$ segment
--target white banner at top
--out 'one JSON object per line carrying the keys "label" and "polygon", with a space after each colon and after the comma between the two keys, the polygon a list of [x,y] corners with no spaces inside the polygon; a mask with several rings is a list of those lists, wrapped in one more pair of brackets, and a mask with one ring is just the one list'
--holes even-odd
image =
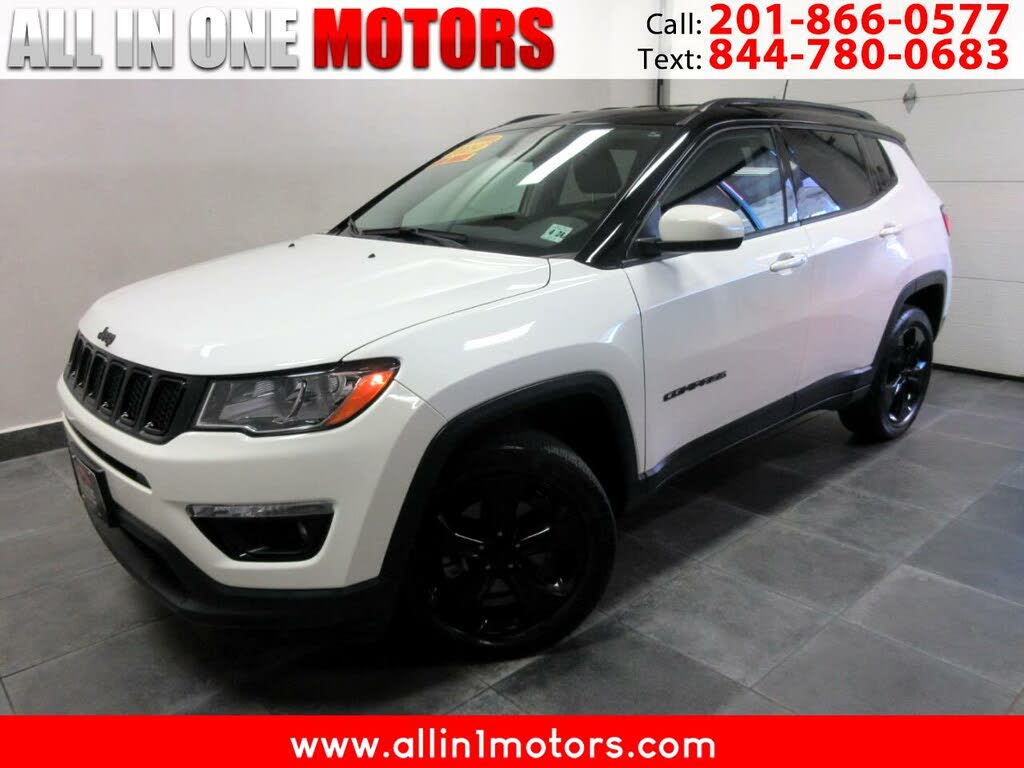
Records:
{"label": "white banner at top", "polygon": [[883,78],[1021,78],[1024,74],[1020,56],[1024,10],[1013,2],[908,2],[904,0],[862,0],[826,3],[803,0],[554,0],[545,2],[465,2],[455,5],[390,6],[356,1],[339,7],[300,1],[274,8],[167,2],[158,7],[134,8],[119,2],[69,6],[17,4],[0,13],[0,44],[3,54],[1,76],[7,78],[488,78],[671,78],[678,79],[878,77]]}

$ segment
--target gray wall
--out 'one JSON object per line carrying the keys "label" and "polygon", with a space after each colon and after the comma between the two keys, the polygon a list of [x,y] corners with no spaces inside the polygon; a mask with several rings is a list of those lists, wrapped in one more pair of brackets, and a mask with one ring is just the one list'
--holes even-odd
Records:
{"label": "gray wall", "polygon": [[5,365],[0,392],[0,431],[52,420],[58,415],[54,389],[79,317],[95,298],[125,283],[222,254],[330,227],[359,203],[441,149],[474,132],[522,114],[651,102],[654,90],[648,81],[289,81],[55,81],[17,82],[0,80],[0,234],[0,347]]}
{"label": "gray wall", "polygon": [[[951,365],[1007,375],[1024,376],[1024,259],[1020,253],[1024,235],[1024,159],[1019,140],[1024,134],[1024,84],[1020,81],[921,81],[914,83],[919,99],[909,114],[902,100],[912,82],[895,80],[851,81],[791,81],[787,98],[853,105],[867,110],[905,134],[917,162],[945,204],[953,219],[954,297],[950,315],[936,348],[937,361]],[[760,80],[723,83],[672,83],[671,99],[679,103],[733,95],[781,98],[785,82]]]}

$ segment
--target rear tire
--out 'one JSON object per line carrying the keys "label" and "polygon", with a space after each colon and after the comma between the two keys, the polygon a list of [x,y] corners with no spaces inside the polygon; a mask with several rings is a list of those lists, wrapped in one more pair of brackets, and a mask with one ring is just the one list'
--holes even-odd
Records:
{"label": "rear tire", "polygon": [[857,436],[870,441],[887,441],[897,439],[908,431],[918,416],[926,396],[931,374],[934,335],[931,323],[926,313],[917,307],[904,307],[885,339],[880,365],[868,396],[838,413],[842,423]]}
{"label": "rear tire", "polygon": [[548,434],[532,430],[509,433],[483,442],[456,459],[438,487],[414,551],[408,609],[416,623],[443,646],[489,658],[511,657],[529,654],[556,642],[574,630],[595,607],[608,582],[614,560],[616,523],[607,497],[595,474],[571,448]]}

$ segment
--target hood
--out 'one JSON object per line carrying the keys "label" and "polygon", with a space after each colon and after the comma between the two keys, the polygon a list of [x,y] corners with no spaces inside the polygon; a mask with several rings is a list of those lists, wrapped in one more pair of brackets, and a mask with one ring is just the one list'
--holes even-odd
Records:
{"label": "hood", "polygon": [[133,362],[181,374],[216,375],[273,371],[336,362],[355,349],[398,330],[445,315],[539,289],[549,282],[549,266],[547,260],[401,242],[325,235],[314,235],[235,254],[151,278],[114,291],[96,302],[81,320],[80,330],[92,344],[106,327],[115,337],[109,353]]}

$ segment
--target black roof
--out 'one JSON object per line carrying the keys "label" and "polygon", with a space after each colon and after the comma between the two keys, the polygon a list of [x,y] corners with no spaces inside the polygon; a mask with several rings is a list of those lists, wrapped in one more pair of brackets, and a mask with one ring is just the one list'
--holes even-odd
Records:
{"label": "black roof", "polygon": [[725,121],[760,120],[766,119],[826,125],[880,134],[904,143],[904,135],[880,123],[868,112],[844,107],[796,101],[768,99],[730,98],[711,101],[697,105],[642,106],[581,111],[559,114],[527,115],[504,124],[522,124],[526,127],[540,127],[552,125],[599,123],[609,125],[674,126],[704,126]]}

